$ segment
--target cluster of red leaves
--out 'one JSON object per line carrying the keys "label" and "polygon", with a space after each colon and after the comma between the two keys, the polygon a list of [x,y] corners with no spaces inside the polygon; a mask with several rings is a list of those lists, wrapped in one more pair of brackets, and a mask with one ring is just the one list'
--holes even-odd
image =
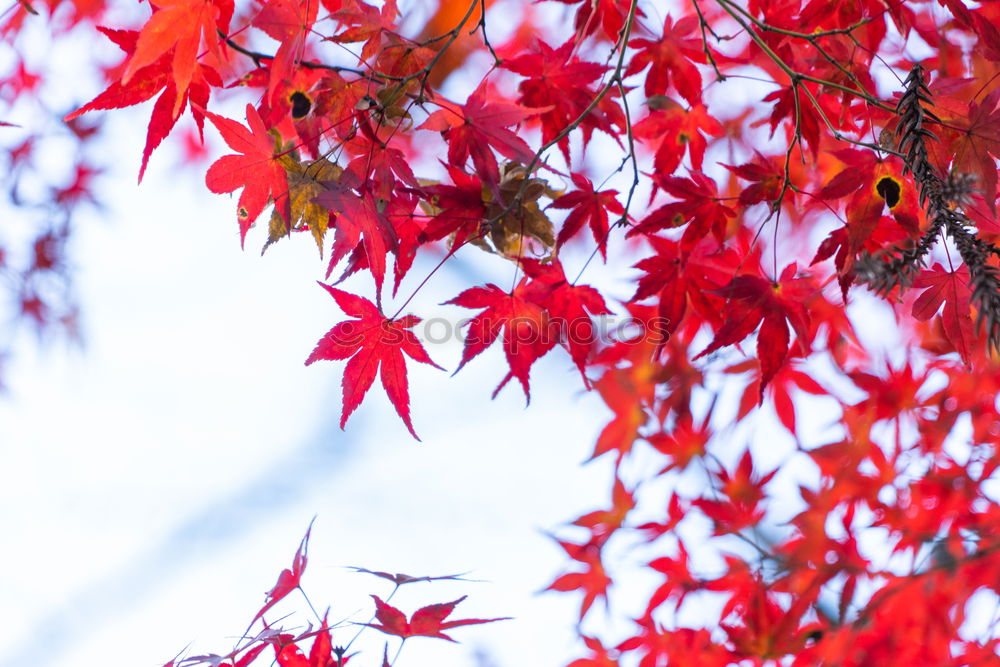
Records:
{"label": "cluster of red leaves", "polygon": [[[182,657],[177,656],[163,667],[195,667],[199,665],[210,665],[214,667],[249,667],[269,648],[273,649],[275,663],[281,667],[344,667],[351,659],[348,651],[356,636],[345,646],[333,645],[333,629],[329,626],[326,615],[318,619],[320,628],[314,629],[310,626],[303,632],[292,634],[269,624],[264,615],[297,589],[305,596],[302,581],[308,561],[308,546],[312,527],[311,523],[294,556],[292,567],[281,572],[274,587],[266,593],[266,601],[254,616],[244,637],[235,648],[224,655],[213,654]],[[403,612],[372,594],[375,604],[374,619],[379,623],[363,623],[359,624],[405,640],[412,637],[438,638],[455,641],[442,631],[457,627],[488,623],[509,619],[505,618],[445,620],[466,596],[450,602],[433,604],[418,609],[408,620]],[[445,580],[465,581],[460,575],[428,576],[413,576],[402,574],[392,574],[355,567],[355,571],[376,576],[394,583],[390,598],[402,586],[407,584]],[[260,621],[261,629],[255,636],[248,634]],[[388,644],[381,664],[388,667]],[[305,642],[310,642],[308,655],[301,649]]]}
{"label": "cluster of red leaves", "polygon": [[[578,537],[557,540],[574,566],[550,586],[581,595],[581,637],[591,655],[571,665],[762,664],[993,664],[999,646],[996,628],[968,625],[973,605],[997,605],[1000,576],[1000,513],[997,508],[1000,364],[978,335],[976,321],[1000,316],[973,311],[987,297],[946,238],[905,291],[895,287],[878,303],[856,286],[855,264],[864,256],[911,249],[933,225],[905,154],[898,153],[894,91],[876,84],[875,69],[903,80],[913,64],[907,45],[918,39],[932,51],[921,65],[933,74],[925,97],[927,158],[943,184],[933,196],[974,221],[980,274],[1000,272],[996,208],[1000,138],[1000,11],[996,4],[804,0],[681,3],[665,17],[634,0],[561,0],[540,5],[573,14],[572,21],[547,21],[527,2],[521,22],[503,43],[490,44],[488,2],[444,3],[418,40],[405,36],[397,2],[275,0],[235,7],[225,0],[162,0],[138,30],[102,30],[126,55],[104,92],[69,116],[156,99],[140,170],[185,112],[201,131],[207,117],[232,150],[209,166],[206,184],[214,193],[241,192],[236,206],[241,243],[270,205],[266,246],[305,230],[330,257],[326,275],[371,273],[374,292],[367,297],[322,284],[348,318],[334,325],[307,359],[344,361],[342,427],[380,373],[385,392],[412,434],[405,357],[435,366],[413,331],[420,318],[383,309],[383,282],[392,261],[395,295],[423,254],[445,263],[458,252],[506,265],[511,287],[472,284],[439,300],[472,311],[459,370],[499,339],[509,371],[498,388],[515,378],[527,396],[532,365],[559,348],[614,415],[596,440],[593,459],[610,458],[612,505],[573,521]],[[594,602],[618,615],[613,588],[625,566],[608,555],[631,540],[650,553],[645,568],[662,578],[629,630],[616,636],[596,618]],[[409,618],[376,597],[376,628],[396,636],[430,635],[473,621],[444,621],[457,602],[423,608]],[[608,290],[582,283],[590,262],[574,258],[574,247],[602,258],[634,283],[634,296],[616,306]],[[207,109],[229,86],[249,91],[244,123]],[[595,317],[611,313],[610,303],[637,325],[633,336],[599,336]],[[467,96],[445,96],[437,87],[460,64],[476,77]],[[299,585],[303,560],[282,576],[257,618]],[[281,639],[287,664],[320,665]],[[735,83],[746,77],[770,84],[757,98]],[[28,9],[23,4],[5,24],[15,32]],[[588,152],[618,151],[612,162],[586,159]],[[762,426],[773,412],[780,435]]]}

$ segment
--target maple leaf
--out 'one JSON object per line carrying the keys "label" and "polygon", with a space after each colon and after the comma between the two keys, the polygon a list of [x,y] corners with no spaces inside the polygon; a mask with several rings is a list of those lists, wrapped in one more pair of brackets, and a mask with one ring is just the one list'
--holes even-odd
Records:
{"label": "maple leaf", "polygon": [[266,98],[269,102],[273,102],[275,94],[282,82],[292,78],[305,50],[305,40],[316,20],[319,3],[312,0],[268,0],[251,22],[279,43],[279,47],[269,66],[269,80]]}
{"label": "maple leaf", "polygon": [[902,175],[902,165],[894,158],[880,160],[870,152],[846,149],[833,152],[835,156],[846,164],[845,168],[831,179],[820,191],[819,197],[823,199],[833,199],[851,195],[846,207],[847,221],[847,245],[849,257],[859,251],[874,232],[886,208],[900,225],[911,234],[918,231],[918,205],[916,191]]}
{"label": "maple leaf", "polygon": [[253,620],[255,622],[259,619],[272,607],[294,590],[300,587],[301,579],[307,564],[307,549],[313,523],[312,520],[294,556],[292,568],[283,570],[280,574],[276,584],[267,594],[265,605],[258,611]]}
{"label": "maple leaf", "polygon": [[784,269],[778,282],[771,282],[754,275],[743,275],[735,277],[726,287],[716,290],[718,294],[730,299],[727,309],[726,319],[709,346],[694,358],[699,358],[724,346],[735,344],[748,336],[761,325],[757,341],[757,354],[761,368],[761,390],[760,401],[763,401],[763,390],[784,362],[788,352],[789,332],[786,321],[791,324],[802,347],[807,350],[810,343],[809,330],[809,316],[803,303],[815,291],[808,278],[795,278],[798,264],[792,263]]}
{"label": "maple leaf", "polygon": [[690,559],[686,548],[682,540],[678,540],[678,555],[673,558],[665,556],[655,559],[648,564],[650,568],[664,575],[665,580],[650,597],[645,614],[649,616],[653,611],[667,601],[672,599],[676,599],[676,609],[679,609],[688,594],[701,588],[701,584],[689,569]]}
{"label": "maple leaf", "polygon": [[530,401],[529,374],[531,365],[554,347],[558,337],[552,333],[546,312],[539,306],[531,301],[526,292],[527,279],[523,279],[511,294],[492,284],[468,289],[445,303],[474,309],[483,307],[484,311],[468,321],[465,343],[461,362],[456,373],[472,359],[489,347],[503,331],[503,346],[510,372],[497,388],[494,395],[514,376],[521,383],[526,399]]}
{"label": "maple leaf", "polygon": [[470,238],[484,234],[482,227],[486,217],[486,203],[483,197],[482,179],[446,164],[453,185],[444,184],[428,185],[421,188],[421,193],[426,200],[433,215],[420,235],[423,242],[440,240],[453,234],[452,252],[463,245]]}
{"label": "maple leaf", "polygon": [[722,126],[703,104],[694,105],[690,110],[685,110],[669,99],[662,108],[657,108],[650,115],[636,123],[633,129],[635,137],[649,143],[655,147],[654,166],[657,173],[662,176],[668,176],[676,170],[686,153],[690,154],[691,165],[697,172],[702,169],[707,142],[705,135],[716,136],[722,134]]}
{"label": "maple leaf", "polygon": [[426,576],[415,576],[402,573],[390,573],[382,571],[375,571],[360,567],[353,566],[348,567],[356,572],[370,574],[392,582],[398,587],[409,583],[437,581],[444,580],[467,581],[475,581],[464,578],[465,573],[450,575]]}
{"label": "maple leaf", "polygon": [[556,328],[560,341],[566,348],[580,371],[585,383],[590,385],[585,373],[585,365],[599,339],[591,316],[611,314],[599,292],[592,287],[585,285],[575,285],[568,282],[561,264],[558,260],[548,263],[524,259],[521,264],[532,281],[525,290],[525,295],[547,312],[549,322]]}
{"label": "maple leaf", "polygon": [[[629,11],[629,0],[557,0],[566,4],[580,4],[574,19],[574,27],[579,36],[588,36],[594,34],[599,30],[603,31],[603,36],[612,41],[616,41],[625,24]],[[644,13],[641,8],[636,8],[636,16],[645,17]]]}
{"label": "maple leaf", "polygon": [[701,102],[701,75],[692,61],[701,63],[706,62],[700,37],[694,37],[699,25],[697,17],[692,15],[686,16],[674,23],[671,16],[667,14],[663,27],[662,39],[632,39],[628,46],[637,50],[625,72],[626,76],[634,75],[651,66],[645,81],[644,91],[647,98],[665,94],[671,82],[684,99],[693,106]]}
{"label": "maple leaf", "polygon": [[[502,66],[527,78],[519,84],[520,97],[518,102],[527,107],[546,110],[539,117],[542,127],[543,143],[551,141],[590,106],[596,95],[596,91],[591,85],[608,69],[605,65],[579,60],[575,55],[577,42],[572,38],[555,50],[543,41],[537,41],[537,53],[523,54],[503,61]],[[600,107],[591,112],[581,123],[585,145],[593,129],[600,129],[614,136],[609,120],[600,116]],[[569,138],[564,136],[558,143],[565,157],[569,162]]]}
{"label": "maple leaf", "polygon": [[714,323],[721,324],[721,314],[724,309],[724,301],[714,292],[725,283],[736,267],[736,252],[713,253],[714,244],[706,240],[696,244],[686,252],[679,242],[655,236],[646,236],[656,254],[641,261],[634,266],[647,273],[639,279],[636,292],[631,301],[639,301],[656,294],[659,300],[658,311],[661,329],[667,338],[675,332],[683,321],[689,300],[700,317]]}
{"label": "maple leaf", "polygon": [[561,196],[549,206],[558,209],[571,209],[557,237],[557,244],[561,246],[578,232],[585,222],[589,224],[594,239],[597,243],[603,258],[607,258],[606,244],[609,233],[609,213],[625,215],[625,208],[617,199],[618,191],[609,189],[597,192],[591,180],[582,175],[574,173],[570,176],[577,189]]}
{"label": "maple leaf", "polygon": [[797,130],[808,144],[815,158],[819,148],[820,127],[821,121],[817,111],[811,105],[809,97],[800,90],[804,84],[786,87],[772,92],[763,98],[762,102],[775,102],[769,121],[772,138],[778,125],[787,117],[796,126]]}
{"label": "maple leaf", "polygon": [[948,119],[948,125],[940,130],[942,140],[953,157],[951,168],[953,172],[972,175],[976,178],[977,186],[983,193],[986,202],[995,215],[996,209],[998,174],[996,160],[1000,155],[1000,88],[996,88],[980,102],[973,100],[969,101],[967,115]]}
{"label": "maple leaf", "polygon": [[500,176],[497,161],[490,149],[490,146],[509,159],[522,163],[530,162],[534,153],[525,141],[507,127],[518,124],[544,110],[524,108],[518,105],[488,100],[485,82],[471,94],[464,105],[454,105],[441,100],[437,102],[442,108],[432,113],[418,129],[441,132],[449,145],[448,160],[452,166],[463,167],[470,154],[477,173],[492,190],[498,187]]}
{"label": "maple leaf", "polygon": [[688,224],[681,241],[683,248],[689,249],[710,232],[721,242],[725,237],[728,220],[737,214],[733,209],[721,203],[715,181],[698,171],[693,171],[689,179],[658,174],[654,183],[679,200],[665,205],[654,211],[636,226],[629,230],[627,237]]}
{"label": "maple leaf", "polygon": [[574,525],[588,528],[595,542],[602,545],[623,525],[626,518],[635,505],[634,493],[628,490],[616,474],[613,484],[612,493],[612,508],[608,510],[599,510],[583,515],[573,522]]}
{"label": "maple leaf", "polygon": [[363,135],[349,142],[345,147],[358,156],[346,166],[346,171],[350,172],[357,184],[364,184],[378,199],[389,200],[397,187],[397,179],[410,188],[419,188],[419,183],[412,171],[402,150],[389,145],[388,141],[375,140]]}
{"label": "maple leaf", "polygon": [[227,193],[243,188],[237,207],[237,220],[240,228],[241,246],[245,243],[246,233],[271,199],[277,211],[285,221],[291,221],[290,202],[288,195],[288,181],[285,168],[275,150],[274,141],[254,107],[248,103],[246,110],[249,129],[237,122],[210,112],[204,112],[219,131],[228,146],[240,153],[223,156],[211,165],[206,175],[206,186],[214,193]]}
{"label": "maple leaf", "polygon": [[[774,202],[781,193],[784,174],[779,164],[755,150],[753,161],[737,166],[729,165],[723,165],[741,179],[753,182],[754,183],[740,192],[738,203],[744,206],[748,206],[760,202]],[[788,190],[785,194],[789,197],[794,197],[794,191]]]}
{"label": "maple leaf", "polygon": [[391,32],[399,15],[396,0],[387,0],[380,9],[363,2],[352,2],[350,7],[341,8],[331,13],[331,18],[342,24],[352,26],[345,30],[334,34],[328,39],[341,44],[364,42],[361,53],[361,61],[369,61],[378,51],[384,34]]}
{"label": "maple leaf", "polygon": [[382,385],[397,412],[414,438],[418,439],[410,420],[407,375],[404,354],[414,360],[441,369],[429,357],[418,339],[409,329],[421,321],[411,314],[398,319],[387,319],[371,301],[324,284],[319,283],[333,298],[344,313],[355,318],[338,323],[320,340],[305,362],[307,366],[318,360],[340,360],[349,359],[343,377],[343,408],[340,426],[344,427],[348,418],[360,404],[379,371]]}
{"label": "maple leaf", "polygon": [[[380,294],[386,269],[386,257],[389,251],[398,248],[398,239],[391,223],[385,216],[383,207],[376,200],[370,189],[365,188],[359,193],[348,185],[349,179],[342,177],[339,183],[328,182],[326,190],[316,197],[315,203],[336,212],[336,234],[326,275],[330,275],[335,265],[351,250],[364,258],[365,265],[371,272],[375,280],[377,289]],[[345,277],[357,266],[348,268]]]}
{"label": "maple leaf", "polygon": [[398,636],[404,639],[415,636],[439,638],[454,642],[454,640],[442,631],[468,625],[489,623],[509,619],[509,617],[503,617],[487,619],[466,619],[447,621],[443,620],[451,614],[457,604],[463,601],[468,596],[463,596],[451,602],[429,605],[417,610],[408,622],[404,613],[382,601],[378,596],[372,595],[376,605],[375,616],[378,624],[363,624],[387,634]]}
{"label": "maple leaf", "polygon": [[912,312],[913,317],[922,321],[927,321],[937,313],[943,302],[944,306],[941,317],[944,333],[948,340],[961,357],[964,363],[969,364],[976,339],[971,312],[970,301],[972,292],[969,285],[970,277],[968,267],[963,266],[953,271],[947,271],[937,262],[931,269],[921,272],[914,281],[913,288],[926,288],[913,303]]}
{"label": "maple leaf", "polygon": [[569,557],[585,566],[585,570],[581,572],[569,572],[558,577],[544,590],[569,591],[580,590],[584,593],[579,618],[582,620],[597,599],[602,597],[607,605],[607,588],[613,584],[611,578],[607,576],[601,556],[601,543],[593,539],[587,543],[579,544],[557,540],[559,544],[566,552]]}
{"label": "maple leaf", "polygon": [[[830,392],[826,390],[807,373],[800,369],[803,359],[793,352],[770,380],[767,390],[772,396],[775,411],[780,421],[793,435],[797,436],[795,404],[792,399],[792,390],[796,389],[815,396],[829,396]],[[745,386],[740,402],[736,419],[741,419],[760,403],[758,399],[761,393],[760,379],[756,378]],[[753,360],[746,360],[724,370],[728,374],[736,374],[751,371],[756,364]],[[812,301],[810,311],[815,312]]]}
{"label": "maple leaf", "polygon": [[139,34],[134,53],[130,57],[121,76],[122,83],[127,84],[142,69],[173,49],[172,68],[171,76],[178,95],[173,111],[174,117],[178,115],[182,99],[192,80],[196,68],[202,35],[209,48],[220,62],[222,58],[217,31],[228,34],[228,25],[233,12],[233,4],[224,0],[157,0],[153,14]]}
{"label": "maple leaf", "polygon": [[[192,102],[192,113],[200,134],[203,129],[205,115],[203,111],[209,101],[211,87],[221,87],[222,80],[214,69],[199,64],[194,72],[188,89],[179,94],[174,81],[170,75],[168,58],[164,56],[138,71],[126,86],[121,80],[114,81],[101,93],[89,102],[65,117],[63,121],[68,122],[89,111],[114,109],[137,105],[150,99],[162,90],[162,94],[155,102],[147,132],[138,179],[141,182],[151,154],[170,133],[189,102]],[[135,52],[139,33],[134,31],[114,30],[97,26],[98,30],[129,55]]]}
{"label": "maple leaf", "polygon": [[314,200],[327,189],[323,182],[337,181],[343,169],[323,158],[310,162],[302,163],[288,155],[282,155],[280,161],[286,172],[290,213],[290,220],[285,220],[276,208],[272,213],[269,228],[269,236],[262,250],[262,254],[269,246],[288,234],[291,230],[303,225],[310,231],[319,249],[320,257],[323,257],[323,241],[330,222],[331,212]]}

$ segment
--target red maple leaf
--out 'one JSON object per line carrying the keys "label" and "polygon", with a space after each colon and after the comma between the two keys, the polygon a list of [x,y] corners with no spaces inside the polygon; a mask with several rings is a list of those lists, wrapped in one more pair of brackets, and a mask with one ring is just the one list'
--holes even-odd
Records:
{"label": "red maple leaf", "polygon": [[483,200],[483,188],[481,179],[456,168],[446,165],[449,174],[454,185],[440,184],[422,187],[421,192],[428,201],[439,210],[429,221],[421,235],[421,242],[437,241],[455,233],[452,245],[453,251],[460,247],[471,237],[478,237],[481,233],[486,211],[486,206]]}
{"label": "red maple leaf", "polygon": [[658,314],[660,318],[660,331],[671,336],[683,322],[689,300],[700,317],[714,323],[721,324],[724,301],[714,292],[727,281],[739,259],[734,252],[712,254],[715,245],[705,239],[686,252],[678,242],[655,236],[646,236],[656,254],[638,262],[635,266],[647,274],[639,278],[636,292],[631,301],[640,301],[656,294],[659,300]]}
{"label": "red maple leaf", "polygon": [[763,401],[763,390],[784,362],[788,353],[789,341],[788,322],[792,325],[801,346],[807,350],[810,344],[809,319],[804,303],[815,291],[809,278],[796,278],[797,264],[793,263],[784,269],[778,282],[772,282],[754,275],[739,275],[726,286],[715,292],[729,299],[726,310],[726,319],[709,346],[694,358],[699,358],[724,346],[735,344],[747,337],[761,325],[757,341],[757,354],[761,369],[760,400]]}
{"label": "red maple leaf", "polygon": [[918,227],[918,205],[916,191],[903,176],[901,163],[895,159],[880,160],[872,152],[850,149],[834,151],[835,156],[845,163],[845,168],[830,180],[819,193],[820,199],[835,199],[851,195],[846,207],[847,223],[847,237],[849,257],[860,250],[875,231],[886,207],[902,228],[914,234]]}
{"label": "red maple leaf", "polygon": [[[629,13],[630,0],[557,0],[565,4],[580,4],[573,23],[578,36],[589,36],[595,33],[600,29],[605,37],[613,42],[617,40]],[[644,13],[641,8],[636,8],[636,16],[645,17]]]}
{"label": "red maple leaf", "polygon": [[525,292],[533,302],[545,309],[550,323],[580,371],[585,383],[589,386],[589,381],[585,373],[585,366],[598,341],[598,334],[591,316],[611,314],[599,292],[591,286],[569,284],[559,260],[544,264],[535,260],[523,259],[522,264],[526,273],[532,280]]}
{"label": "red maple leaf", "polygon": [[258,611],[253,620],[255,623],[269,609],[294,590],[300,587],[300,581],[307,564],[307,549],[312,526],[312,521],[294,556],[292,568],[283,570],[280,574],[277,582],[273,588],[268,592],[265,605]]}
{"label": "red maple leaf", "polygon": [[719,136],[723,131],[722,126],[703,104],[696,104],[689,110],[685,110],[674,102],[667,102],[665,108],[658,109],[637,123],[633,129],[635,137],[648,143],[655,147],[654,164],[656,173],[666,176],[672,174],[680,164],[685,154],[689,152],[692,166],[695,170],[701,171],[707,144],[706,135]]}
{"label": "red maple leaf", "polygon": [[[114,109],[137,105],[148,100],[162,91],[154,105],[149,125],[138,178],[141,183],[151,153],[168,136],[190,100],[192,104],[192,113],[200,134],[203,129],[205,115],[203,111],[209,101],[211,87],[221,87],[222,80],[214,69],[199,64],[195,70],[188,89],[179,95],[174,80],[170,74],[168,57],[164,55],[153,63],[139,70],[126,86],[121,80],[113,81],[101,94],[63,119],[67,122],[89,111]],[[134,31],[112,30],[98,26],[97,29],[129,55],[134,54],[139,33]]]}
{"label": "red maple leaf", "polygon": [[[547,143],[552,140],[571,123],[577,120],[592,103],[596,95],[596,89],[592,86],[606,70],[606,66],[598,63],[581,61],[576,55],[576,40],[572,38],[555,50],[544,42],[537,42],[537,53],[526,53],[504,60],[503,67],[527,78],[519,84],[520,97],[518,103],[528,107],[545,110],[540,116],[543,141]],[[589,113],[580,124],[586,144],[594,129],[602,129],[618,139],[612,128],[612,123],[617,119],[607,118],[607,108],[599,106]],[[569,162],[569,137],[563,137],[558,144],[565,157]],[[613,95],[609,94],[604,99],[609,101]]]}
{"label": "red maple leaf", "polygon": [[[760,202],[771,202],[777,199],[780,194],[784,175],[782,168],[774,160],[756,151],[753,161],[738,166],[728,165],[722,165],[743,180],[751,181],[753,184],[742,190],[738,198],[739,205],[748,206]],[[786,190],[785,196],[791,199],[795,193],[791,190]]]}
{"label": "red maple leaf", "polygon": [[364,42],[361,53],[361,61],[369,61],[378,53],[384,35],[391,34],[399,14],[396,0],[387,0],[380,9],[363,2],[351,2],[349,7],[344,7],[332,12],[330,16],[340,24],[352,26],[347,29],[336,33],[327,39],[341,44]]}
{"label": "red maple leaf", "polygon": [[452,638],[442,632],[446,629],[467,625],[488,623],[507,619],[510,617],[503,617],[487,619],[466,619],[447,621],[443,620],[451,614],[457,604],[463,601],[467,595],[451,602],[428,605],[416,611],[408,622],[404,613],[381,600],[378,596],[372,595],[376,605],[375,616],[378,624],[363,624],[381,631],[405,639],[415,636],[421,636],[439,638],[454,642]]}
{"label": "red maple leaf", "polygon": [[507,293],[494,284],[470,288],[446,303],[469,308],[484,308],[482,312],[467,323],[466,339],[461,362],[456,373],[467,363],[486,349],[503,333],[503,348],[511,371],[496,389],[493,396],[514,376],[522,385],[526,398],[530,401],[529,376],[531,364],[553,348],[559,336],[552,331],[545,310],[531,300],[526,291],[527,279],[523,279],[513,293]]}
{"label": "red maple leaf", "polygon": [[398,319],[387,319],[373,303],[362,297],[319,283],[327,291],[346,314],[357,319],[343,321],[334,326],[317,344],[305,363],[309,365],[318,360],[338,360],[349,359],[343,376],[343,408],[340,426],[344,427],[349,416],[360,404],[381,368],[381,383],[394,407],[414,438],[418,439],[410,420],[407,375],[404,354],[417,361],[441,369],[430,358],[410,328],[421,321],[411,314]]}
{"label": "red maple leaf", "polygon": [[937,262],[931,269],[921,272],[914,281],[913,288],[927,288],[914,302],[912,310],[913,317],[922,321],[927,321],[937,313],[943,302],[944,306],[941,317],[944,332],[946,337],[965,363],[969,364],[976,339],[970,306],[971,292],[969,284],[970,276],[968,268],[964,265],[954,271],[947,271]]}
{"label": "red maple leaf", "polygon": [[946,153],[954,156],[951,168],[953,172],[974,175],[978,189],[983,193],[985,201],[992,211],[996,212],[996,205],[998,174],[996,160],[1000,155],[1000,88],[996,88],[980,102],[972,100],[968,103],[968,114],[948,120],[948,125],[935,130],[941,134],[942,142],[947,146]]}
{"label": "red maple leaf", "polygon": [[733,209],[721,203],[715,181],[699,171],[693,171],[688,179],[657,174],[654,182],[656,186],[663,189],[679,200],[658,208],[627,233],[627,237],[642,233],[647,233],[688,224],[681,241],[683,248],[688,249],[711,232],[720,243],[725,237],[728,220],[736,215]]}
{"label": "red maple leaf", "polygon": [[772,138],[779,124],[786,118],[792,122],[812,151],[815,158],[818,150],[821,119],[814,107],[810,103],[810,97],[801,91],[803,84],[786,87],[772,92],[763,98],[763,102],[775,101],[775,105],[770,116],[770,129]]}
{"label": "red maple leaf", "polygon": [[251,23],[279,42],[279,47],[269,65],[269,80],[266,99],[269,103],[274,103],[274,94],[283,81],[292,79],[297,66],[302,59],[305,48],[305,39],[316,20],[319,4],[313,0],[268,0]]}
{"label": "red maple leaf", "polygon": [[233,3],[226,0],[157,0],[153,14],[144,26],[138,37],[135,50],[128,61],[120,81],[126,85],[142,69],[173,49],[171,75],[178,95],[172,114],[177,117],[182,100],[192,80],[197,64],[202,37],[218,61],[222,60],[217,31],[228,33],[228,25],[233,13]]}
{"label": "red maple leaf", "polygon": [[560,246],[577,233],[586,221],[589,226],[602,255],[606,259],[606,247],[609,230],[609,213],[624,215],[625,209],[617,199],[618,191],[609,189],[597,192],[591,180],[582,175],[574,173],[570,176],[577,189],[560,197],[551,204],[551,208],[564,209],[571,209],[557,237],[557,242]]}
{"label": "red maple leaf", "polygon": [[416,188],[420,185],[413,172],[403,151],[390,145],[388,141],[375,140],[363,134],[348,143],[345,147],[356,156],[348,165],[344,171],[350,172],[357,183],[365,185],[379,199],[388,200],[397,188],[397,179],[411,188]]}
{"label": "red maple leaf", "polygon": [[422,129],[441,132],[449,145],[448,160],[451,165],[464,168],[466,160],[471,156],[477,174],[494,190],[499,186],[499,170],[496,158],[491,151],[490,146],[509,159],[525,164],[531,161],[533,153],[527,143],[511,130],[505,129],[543,111],[503,102],[490,101],[484,84],[471,94],[464,105],[455,105],[441,100],[437,101],[443,108],[432,113],[418,129]]}
{"label": "red maple leaf", "polygon": [[579,544],[558,540],[559,545],[564,549],[569,557],[583,565],[585,569],[580,572],[570,572],[557,577],[546,589],[566,592],[578,590],[583,592],[583,598],[581,602],[580,619],[582,620],[596,600],[601,597],[607,605],[607,589],[613,583],[611,578],[607,576],[601,557],[601,542],[594,538],[583,544]]}
{"label": "red maple leaf", "polygon": [[247,232],[270,200],[274,199],[275,205],[286,222],[291,219],[286,170],[276,158],[274,141],[254,107],[248,103],[246,112],[249,130],[238,122],[206,111],[206,115],[219,131],[228,146],[239,153],[223,156],[211,165],[206,175],[206,186],[214,193],[227,193],[243,188],[238,204],[237,214],[242,246]]}
{"label": "red maple leaf", "polygon": [[700,73],[692,61],[701,63],[706,62],[700,37],[694,34],[698,31],[698,18],[693,15],[685,16],[675,23],[668,13],[663,26],[663,35],[661,39],[634,39],[628,43],[630,47],[638,50],[630,61],[625,74],[629,77],[652,65],[645,81],[644,91],[647,97],[667,94],[668,85],[672,83],[681,96],[692,105],[700,103],[702,82]]}
{"label": "red maple leaf", "polygon": [[[360,193],[347,186],[348,179],[342,177],[340,183],[327,183],[328,189],[315,198],[315,202],[337,213],[335,238],[327,271],[327,278],[338,262],[353,248],[352,259],[363,258],[363,265],[370,270],[380,294],[386,269],[386,257],[389,251],[398,249],[398,239],[391,223],[385,216],[385,207],[381,206],[367,186],[363,186]],[[361,266],[353,260],[344,274],[344,278]],[[344,177],[351,173],[345,172]]]}

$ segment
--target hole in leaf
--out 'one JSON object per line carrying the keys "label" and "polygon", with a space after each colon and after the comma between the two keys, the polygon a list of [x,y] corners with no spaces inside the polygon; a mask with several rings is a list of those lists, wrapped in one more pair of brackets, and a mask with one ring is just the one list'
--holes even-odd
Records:
{"label": "hole in leaf", "polygon": [[876,183],[876,190],[890,209],[896,206],[900,202],[901,188],[900,183],[895,179],[891,177],[883,177]]}
{"label": "hole in leaf", "polygon": [[289,98],[291,105],[291,115],[294,120],[299,120],[303,118],[310,112],[312,104],[312,100],[304,93],[300,91],[295,91]]}

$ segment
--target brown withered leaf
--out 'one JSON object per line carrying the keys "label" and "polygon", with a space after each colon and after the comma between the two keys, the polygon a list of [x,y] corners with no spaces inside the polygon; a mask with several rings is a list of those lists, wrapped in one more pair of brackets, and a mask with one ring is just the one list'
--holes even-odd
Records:
{"label": "brown withered leaf", "polygon": [[262,250],[262,254],[271,244],[288,235],[291,230],[306,227],[310,230],[318,246],[321,258],[323,254],[323,239],[328,228],[330,213],[326,208],[312,201],[327,188],[322,183],[337,180],[344,169],[324,158],[300,163],[291,153],[279,157],[279,161],[286,171],[288,181],[291,219],[287,224],[276,208],[272,214],[269,225],[268,239]]}
{"label": "brown withered leaf", "polygon": [[[483,187],[483,201],[487,204],[486,219],[491,221],[502,215],[491,224],[489,237],[492,247],[482,239],[470,241],[485,250],[516,260],[529,255],[542,259],[551,258],[555,244],[555,234],[553,225],[538,204],[538,199],[544,195],[554,199],[558,194],[550,188],[544,179],[529,176],[525,168],[516,162],[508,162],[501,166],[499,188],[502,199],[498,202],[489,188]],[[525,187],[519,204],[509,207],[523,187]]]}

